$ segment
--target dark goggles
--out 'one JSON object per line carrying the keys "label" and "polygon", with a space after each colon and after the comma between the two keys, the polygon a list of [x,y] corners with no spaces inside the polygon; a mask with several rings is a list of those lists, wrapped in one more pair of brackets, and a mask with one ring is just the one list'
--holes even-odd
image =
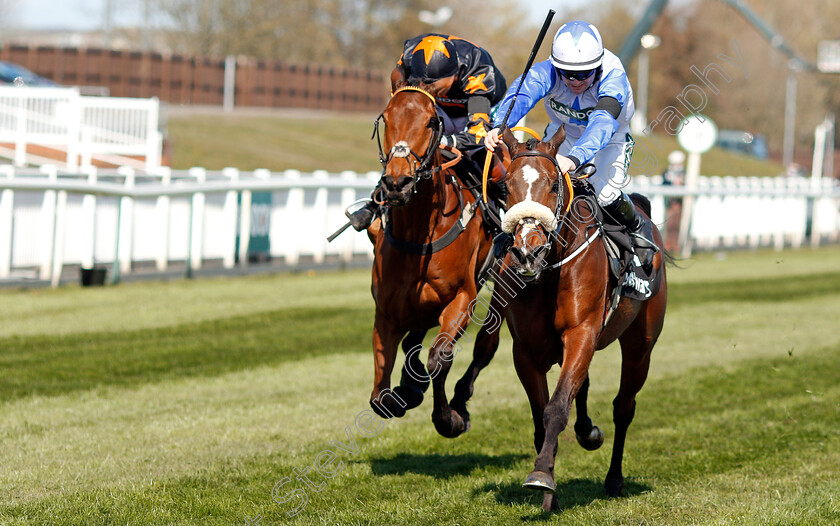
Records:
{"label": "dark goggles", "polygon": [[571,80],[580,81],[587,79],[595,73],[596,69],[581,71],[575,71],[563,70],[558,68],[557,71],[562,76]]}

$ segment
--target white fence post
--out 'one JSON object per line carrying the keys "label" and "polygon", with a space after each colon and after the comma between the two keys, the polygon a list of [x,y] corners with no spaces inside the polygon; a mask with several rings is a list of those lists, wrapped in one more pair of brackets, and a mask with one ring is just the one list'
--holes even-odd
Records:
{"label": "white fence post", "polygon": [[[39,274],[40,279],[45,280],[49,280],[52,268],[55,228],[55,222],[56,202],[57,198],[55,190],[46,190],[44,194],[40,216],[39,220],[41,236],[40,240],[41,246],[41,256]],[[48,180],[53,183],[57,181],[57,167],[53,165],[46,165],[41,167],[41,171],[47,174]]]}
{"label": "white fence post", "polygon": [[[231,190],[226,193],[223,211],[223,215],[226,219],[226,224],[228,231],[224,233],[220,233],[220,237],[229,241],[223,257],[223,268],[232,268],[235,266],[236,252],[236,243],[238,216],[237,212],[238,204],[238,191]],[[240,173],[237,168],[227,167],[222,170],[222,175],[232,182],[238,182]]]}
{"label": "white fence post", "polygon": [[57,288],[59,285],[64,262],[64,249],[66,226],[67,196],[67,192],[62,190],[58,192],[55,216],[55,230],[53,254],[53,261],[51,281],[51,287]]}
{"label": "white fence post", "polygon": [[[328,199],[328,191],[326,187],[317,188],[313,208],[325,212],[315,215],[314,215],[311,226],[315,232],[326,232],[327,219],[325,213],[327,209]],[[327,244],[325,236],[321,236],[317,239],[318,247],[313,246],[313,261],[317,264],[322,264],[325,259]],[[315,179],[326,181],[329,177],[328,171],[318,170],[312,174]]]}
{"label": "white fence post", "polygon": [[[120,199],[120,229],[118,233],[119,239],[119,250],[118,257],[121,273],[129,273],[131,269],[132,261],[134,238],[134,199],[130,197],[125,196]],[[125,177],[124,187],[128,190],[134,189],[135,184],[135,172],[133,168],[129,167],[119,167],[118,172]]]}
{"label": "white fence post", "polygon": [[[204,212],[206,199],[204,192],[195,192],[192,198],[192,208],[189,257],[190,257],[189,268],[195,270],[201,268],[203,257]],[[197,167],[188,169],[190,176],[194,177],[197,183],[204,183],[206,180],[206,169]]]}
{"label": "white fence post", "polygon": [[[281,252],[283,253],[285,263],[290,266],[295,266],[299,263],[300,249],[302,238],[309,235],[307,229],[291,228],[286,229],[290,238],[285,240]],[[291,188],[288,192],[288,199],[286,204],[284,215],[288,221],[295,217],[300,218],[304,210],[304,190],[301,188]],[[284,172],[284,177],[289,180],[299,180],[301,176],[300,172],[296,170],[288,170]]]}
{"label": "white fence post", "polygon": [[[0,279],[10,277],[11,271],[13,245],[13,229],[14,191],[10,189],[4,189],[0,195]],[[14,177],[15,173],[14,167],[10,165],[4,165],[0,167],[0,175],[10,179]]]}
{"label": "white fence post", "polygon": [[[82,237],[84,247],[82,251],[84,255],[81,261],[81,268],[94,268],[95,264],[96,236],[96,213],[97,199],[95,195],[91,194],[85,194],[82,199],[82,224],[79,232],[87,232],[87,237]],[[98,180],[98,171],[96,167],[89,166],[85,169],[88,173],[87,182],[91,185],[95,185]]]}
{"label": "white fence post", "polygon": [[26,166],[27,150],[27,125],[28,115],[27,106],[28,100],[19,92],[16,100],[18,110],[16,116],[17,121],[16,126],[16,134],[14,160],[15,166],[21,167]]}
{"label": "white fence post", "polygon": [[[158,230],[160,233],[160,242],[155,259],[157,270],[164,271],[168,268],[169,255],[170,233],[170,197],[167,195],[161,195],[157,198],[156,205],[156,214],[158,222]],[[171,183],[171,169],[168,167],[162,167],[158,169],[161,179],[161,186],[168,187]]]}

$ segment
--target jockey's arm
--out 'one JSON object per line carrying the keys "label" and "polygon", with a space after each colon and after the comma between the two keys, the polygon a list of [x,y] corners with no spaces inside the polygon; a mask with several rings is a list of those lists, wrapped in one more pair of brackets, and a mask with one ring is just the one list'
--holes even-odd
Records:
{"label": "jockey's arm", "polygon": [[614,70],[607,73],[600,83],[598,89],[598,100],[594,109],[590,115],[585,130],[572,148],[566,157],[572,160],[576,164],[575,168],[589,161],[603,148],[608,144],[621,126],[618,120],[624,106],[630,97],[631,88],[625,73],[619,70]]}
{"label": "jockey's arm", "polygon": [[469,97],[467,104],[467,112],[468,114],[466,128],[454,134],[442,137],[441,144],[455,147],[464,150],[474,149],[480,146],[489,129],[491,128],[490,119],[491,104],[488,97],[481,95]]}
{"label": "jockey's arm", "polygon": [[[620,127],[620,123],[616,118],[621,109],[616,100],[609,97],[602,97],[598,102],[594,111],[590,114],[586,128],[566,157],[573,161],[575,165],[572,170],[589,161],[603,148],[607,145]],[[613,115],[617,106],[617,112]]]}

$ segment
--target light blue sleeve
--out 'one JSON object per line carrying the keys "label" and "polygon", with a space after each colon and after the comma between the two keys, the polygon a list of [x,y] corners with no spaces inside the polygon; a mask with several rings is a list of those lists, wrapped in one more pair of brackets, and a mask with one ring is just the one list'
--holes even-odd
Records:
{"label": "light blue sleeve", "polygon": [[[513,126],[533,108],[550,90],[555,80],[556,75],[550,61],[548,60],[535,64],[528,72],[508,120],[508,125]],[[515,80],[507,91],[503,99],[498,106],[493,121],[493,127],[502,126],[504,118],[521,82],[521,76]]]}
{"label": "light blue sleeve", "polygon": [[[603,148],[610,142],[620,127],[620,123],[610,114],[604,110],[596,110],[590,114],[587,125],[581,136],[569,152],[569,156],[573,156],[583,164],[589,161]],[[617,100],[623,108],[628,99],[631,88],[626,75],[622,70],[614,69],[606,73],[600,83],[598,90],[598,97],[611,97]]]}
{"label": "light blue sleeve", "polygon": [[605,110],[595,110],[590,114],[587,125],[581,136],[570,150],[568,156],[575,157],[582,164],[588,162],[603,148],[607,145],[620,127],[620,123],[615,119]]}
{"label": "light blue sleeve", "polygon": [[617,99],[623,108],[628,99],[631,88],[629,81],[624,71],[617,69],[613,69],[605,74],[601,80],[598,90],[598,97],[611,97]]}

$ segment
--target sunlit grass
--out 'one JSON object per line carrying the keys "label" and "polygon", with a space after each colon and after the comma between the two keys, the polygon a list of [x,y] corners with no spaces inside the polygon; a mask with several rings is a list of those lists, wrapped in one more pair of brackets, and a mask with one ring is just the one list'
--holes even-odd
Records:
{"label": "sunlit grass", "polygon": [[[597,354],[592,365],[591,414],[607,435],[607,444],[596,452],[583,452],[569,431],[561,435],[557,472],[561,512],[552,518],[539,511],[539,498],[519,485],[533,465],[532,425],[526,398],[513,370],[507,332],[496,358],[478,380],[472,404],[472,431],[454,441],[438,437],[430,423],[431,400],[368,439],[357,434],[354,418],[365,409],[372,382],[370,343],[372,312],[368,271],[128,284],[98,289],[3,291],[0,404],[0,524],[240,524],[259,515],[263,524],[519,524],[532,521],[571,524],[835,524],[840,522],[840,339],[835,320],[840,317],[840,250],[834,248],[818,251],[707,254],[668,270],[672,284],[665,330],[654,352],[649,380],[639,397],[637,415],[629,434],[625,466],[626,498],[607,500],[602,485],[612,445],[611,401],[617,389],[619,353],[612,347]],[[294,478],[328,448],[337,452],[343,470],[327,481],[311,470],[312,480],[325,483],[320,492],[308,490],[308,505],[293,519],[286,515],[294,506],[271,500],[272,487],[285,477],[293,478],[287,489],[305,487]],[[357,454],[337,450],[336,442],[348,443],[346,429],[355,432]],[[457,356],[452,375],[460,376],[469,357]]]}

